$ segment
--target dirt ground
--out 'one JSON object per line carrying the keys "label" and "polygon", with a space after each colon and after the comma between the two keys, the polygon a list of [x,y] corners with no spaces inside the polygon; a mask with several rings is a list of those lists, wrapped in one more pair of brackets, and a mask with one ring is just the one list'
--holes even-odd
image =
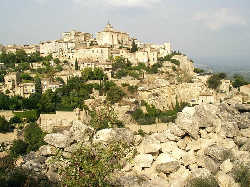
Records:
{"label": "dirt ground", "polygon": [[17,132],[15,129],[14,132],[4,133],[0,133],[0,144],[3,142],[10,142],[15,140],[16,138],[17,140]]}

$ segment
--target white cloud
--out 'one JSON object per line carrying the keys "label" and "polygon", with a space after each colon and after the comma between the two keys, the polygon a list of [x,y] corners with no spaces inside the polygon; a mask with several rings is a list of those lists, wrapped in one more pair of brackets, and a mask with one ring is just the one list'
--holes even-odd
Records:
{"label": "white cloud", "polygon": [[219,30],[228,26],[233,25],[246,25],[246,20],[242,17],[239,15],[235,14],[233,10],[231,9],[226,8],[222,8],[215,11],[205,12],[199,12],[194,15],[193,20],[202,22],[205,26],[214,31]]}
{"label": "white cloud", "polygon": [[114,7],[149,7],[153,5],[161,2],[163,0],[71,0],[76,3],[80,3],[85,5],[94,4],[105,4]]}

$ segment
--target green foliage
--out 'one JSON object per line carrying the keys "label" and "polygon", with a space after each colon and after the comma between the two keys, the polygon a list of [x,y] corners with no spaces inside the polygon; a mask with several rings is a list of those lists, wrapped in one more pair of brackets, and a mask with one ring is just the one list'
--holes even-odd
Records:
{"label": "green foliage", "polygon": [[198,178],[194,178],[189,181],[188,186],[189,187],[219,187],[219,186],[215,178],[211,176],[210,177],[202,178],[203,177]]}
{"label": "green foliage", "polygon": [[194,68],[194,72],[199,74],[200,73],[204,73],[205,71],[205,70],[198,68]]}
{"label": "green foliage", "polygon": [[15,116],[23,121],[31,122],[35,122],[38,118],[39,117],[39,113],[35,110],[30,110],[28,111],[18,112],[14,112]]}
{"label": "green foliage", "polygon": [[235,74],[233,78],[233,82],[232,83],[233,87],[238,88],[245,85],[249,84],[244,78],[243,76],[236,74]]}
{"label": "green foliage", "polygon": [[51,182],[50,182],[46,176],[40,176],[31,171],[20,168],[15,167],[14,161],[15,161],[13,157],[7,156],[8,157],[0,158],[0,186],[3,187],[35,187],[33,186],[40,187],[55,187],[58,185]]}
{"label": "green foliage", "polygon": [[76,58],[75,63],[75,70],[79,70],[78,62]]}
{"label": "green foliage", "polygon": [[32,77],[27,73],[21,73],[20,77],[22,81],[24,80],[33,81],[33,77]]}
{"label": "green foliage", "polygon": [[85,68],[82,72],[82,77],[84,81],[93,80],[102,80],[107,79],[107,76],[106,75],[101,68],[94,68],[92,71],[92,68]]}
{"label": "green foliage", "polygon": [[133,86],[129,85],[128,87],[128,91],[132,94],[135,94],[133,93],[137,92],[138,86],[135,86],[131,85]]}
{"label": "green foliage", "polygon": [[27,143],[21,140],[15,140],[13,143],[12,147],[10,149],[10,154],[12,158],[16,158],[20,155],[23,155],[27,153],[27,147],[28,147]]}
{"label": "green foliage", "polygon": [[10,131],[11,127],[9,123],[5,118],[5,117],[0,116],[0,133],[5,133]]}
{"label": "green foliage", "polygon": [[117,86],[113,86],[108,89],[106,99],[112,103],[113,104],[119,102],[126,94],[122,91],[120,87]]}
{"label": "green foliage", "polygon": [[42,145],[45,145],[45,142],[43,141],[45,134],[41,129],[36,123],[31,123],[27,125],[24,130],[24,136],[25,142],[26,142],[28,146],[27,147],[27,152],[33,151],[37,151]]}
{"label": "green foliage", "polygon": [[141,129],[138,130],[138,135],[142,136],[143,137],[147,134]]}
{"label": "green foliage", "polygon": [[[73,153],[71,158],[67,160],[68,162],[66,168],[61,168],[59,172],[61,173],[63,180],[63,186],[73,187],[78,186],[112,186],[112,176],[113,172],[118,170],[122,168],[121,160],[127,156],[126,152],[127,148],[126,144],[115,142],[105,146],[101,144],[92,145],[86,146],[82,146],[80,149]],[[60,160],[60,156],[58,159]]]}
{"label": "green foliage", "polygon": [[91,116],[90,127],[91,125],[94,129],[99,130],[107,128],[113,128],[117,127],[119,128],[124,127],[124,124],[119,120],[118,120],[117,116],[114,111],[114,110],[111,105],[108,104],[104,106],[104,108],[94,111],[91,112]]}
{"label": "green foliage", "polygon": [[233,176],[236,182],[240,184],[241,187],[249,187],[250,185],[250,169],[242,164],[239,164],[238,166],[233,169]]}
{"label": "green foliage", "polygon": [[42,90],[41,79],[39,77],[35,77],[35,92],[39,94],[42,94]]}
{"label": "green foliage", "polygon": [[130,50],[131,53],[133,53],[137,51],[138,51],[138,47],[135,42],[134,39],[132,43],[132,48]]}
{"label": "green foliage", "polygon": [[177,117],[177,113],[182,111],[185,106],[187,106],[187,103],[183,103],[179,104],[177,101],[176,105],[173,110],[162,111],[158,109],[153,105],[148,105],[144,100],[141,105],[144,106],[146,106],[147,113],[143,113],[143,111],[139,108],[132,112],[132,117],[135,121],[141,125],[150,125],[155,123],[157,119],[164,123],[173,122]]}
{"label": "green foliage", "polygon": [[217,73],[219,74],[214,74],[208,79],[207,83],[209,88],[213,89],[217,89],[221,84],[221,79],[225,78],[226,76],[226,74],[224,73]]}
{"label": "green foliage", "polygon": [[27,55],[24,50],[19,50],[15,53],[6,53],[4,50],[2,54],[0,54],[0,63],[4,63],[5,67],[10,68],[15,68],[15,64],[19,64],[16,70],[23,71],[29,69],[29,63],[35,62],[48,61],[52,60],[52,56],[50,55],[46,57],[41,57],[39,53],[38,52]]}
{"label": "green foliage", "polygon": [[22,121],[20,117],[16,116],[15,116],[11,118],[10,117],[9,123],[11,124],[15,124],[23,122]]}
{"label": "green foliage", "polygon": [[180,64],[179,60],[173,59],[171,58],[176,55],[180,55],[182,53],[178,52],[174,52],[176,51],[172,52],[171,54],[167,55],[164,57],[159,58],[158,61],[161,62],[168,61],[178,66],[180,65]]}

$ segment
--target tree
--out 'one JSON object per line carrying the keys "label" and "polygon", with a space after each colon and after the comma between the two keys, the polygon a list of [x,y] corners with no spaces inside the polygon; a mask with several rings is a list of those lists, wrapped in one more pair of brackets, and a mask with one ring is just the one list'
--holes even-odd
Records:
{"label": "tree", "polygon": [[42,94],[42,90],[41,79],[39,77],[35,77],[35,92],[39,94]]}
{"label": "tree", "polygon": [[5,118],[5,117],[0,116],[0,133],[3,133],[11,131],[10,130],[10,125],[6,119]]}
{"label": "tree", "polygon": [[42,145],[45,145],[45,141],[44,143],[43,139],[45,135],[45,134],[41,129],[36,123],[30,123],[29,125],[25,127],[24,132],[24,137],[25,141],[28,145],[27,148],[27,152],[34,151],[38,150]]}
{"label": "tree", "polygon": [[75,63],[75,70],[79,70],[78,62],[76,58]]}
{"label": "tree", "polygon": [[232,83],[233,87],[238,88],[244,85],[248,84],[248,83],[244,78],[244,77],[238,74],[235,74],[233,78],[233,82]]}
{"label": "tree", "polygon": [[137,51],[138,51],[138,47],[134,40],[133,40],[132,44],[132,48],[131,48],[130,52],[133,53]]}

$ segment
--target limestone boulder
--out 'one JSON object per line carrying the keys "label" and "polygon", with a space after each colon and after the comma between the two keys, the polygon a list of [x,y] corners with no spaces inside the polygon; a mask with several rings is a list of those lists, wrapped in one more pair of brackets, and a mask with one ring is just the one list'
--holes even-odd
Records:
{"label": "limestone boulder", "polygon": [[146,154],[151,153],[155,153],[160,152],[158,151],[162,148],[161,147],[160,141],[155,138],[151,136],[147,136],[149,137],[145,137],[141,143],[138,147],[137,149],[139,153],[143,153]]}
{"label": "limestone boulder", "polygon": [[223,147],[216,146],[218,145],[214,145],[206,148],[204,153],[206,153],[204,154],[210,157],[214,160],[219,162],[223,161],[228,158],[228,157],[230,153],[227,149],[226,151]]}
{"label": "limestone boulder", "polygon": [[84,124],[80,121],[73,121],[73,124],[71,128],[70,127],[70,132],[72,135],[71,137],[72,139],[77,141],[78,142],[84,142],[89,141],[91,137],[92,137],[94,133],[94,129]]}
{"label": "limestone boulder", "polygon": [[128,129],[124,128],[118,128],[116,129],[103,129],[99,131],[94,135],[93,139],[93,143],[108,143],[116,141],[117,142],[121,142],[125,143],[130,144],[134,142],[134,135],[132,131]]}
{"label": "limestone boulder", "polygon": [[230,162],[230,159],[228,159],[224,161],[220,166],[221,171],[225,173],[227,173],[231,172],[234,166],[232,162]]}
{"label": "limestone boulder", "polygon": [[217,176],[215,176],[218,183],[220,187],[239,187],[239,186],[234,180],[232,176],[226,174],[221,171],[220,171],[215,175]]}
{"label": "limestone boulder", "polygon": [[180,167],[180,166],[179,162],[175,161],[172,161],[170,162],[159,164],[156,166],[156,171],[160,172],[161,174],[161,172],[165,174],[169,174],[177,171]]}
{"label": "limestone boulder", "polygon": [[71,144],[73,140],[70,138],[71,137],[60,133],[54,133],[52,134],[48,134],[44,137],[44,141],[50,145],[54,146],[58,148],[64,148],[70,146],[70,144]]}
{"label": "limestone boulder", "polygon": [[57,150],[55,147],[48,145],[44,145],[43,147],[42,145],[39,149],[40,154],[43,156],[51,156],[56,154]]}
{"label": "limestone boulder", "polygon": [[134,159],[135,167],[142,168],[150,168],[152,164],[153,160],[153,156],[150,154],[140,154],[136,156],[135,157]]}

